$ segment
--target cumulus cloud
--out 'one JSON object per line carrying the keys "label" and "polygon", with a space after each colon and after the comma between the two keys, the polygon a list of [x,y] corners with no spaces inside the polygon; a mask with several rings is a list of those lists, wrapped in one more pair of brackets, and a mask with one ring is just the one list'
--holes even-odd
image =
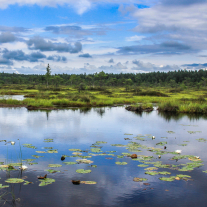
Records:
{"label": "cumulus cloud", "polygon": [[92,56],[88,53],[83,54],[79,55],[79,57],[88,58],[92,58]]}
{"label": "cumulus cloud", "polygon": [[174,1],[170,0],[162,0],[161,3],[165,5],[176,6],[184,6],[182,5],[186,6],[194,4],[199,4],[204,3],[207,1],[205,0],[195,0],[197,1],[193,0],[172,0]]}
{"label": "cumulus cloud", "polygon": [[207,68],[207,63],[194,63],[192,64],[185,64],[181,66],[185,68],[188,69],[198,69]]}
{"label": "cumulus cloud", "polygon": [[37,62],[41,59],[46,58],[46,57],[47,56],[42,53],[38,52],[34,52],[30,54],[25,54],[22,50],[10,51],[8,49],[4,49],[2,52],[3,55],[1,56],[6,60],[11,60],[22,61]]}
{"label": "cumulus cloud", "polygon": [[123,63],[118,62],[116,65],[104,66],[100,66],[99,69],[102,70],[112,70],[110,71],[116,70],[129,69],[127,67],[122,64]]}
{"label": "cumulus cloud", "polygon": [[90,35],[93,33],[88,30],[83,30],[82,27],[78,26],[75,26],[67,25],[65,26],[49,26],[45,28],[45,31],[47,31],[51,32],[55,34],[65,34],[69,35],[78,36]]}
{"label": "cumulus cloud", "polygon": [[137,45],[129,46],[119,47],[117,52],[123,54],[151,54],[151,53],[163,55],[164,54],[178,54],[191,53],[196,51],[194,48],[194,50],[188,45],[183,44],[178,42],[172,41],[169,41],[158,44],[144,45]]}
{"label": "cumulus cloud", "polygon": [[0,24],[0,31],[5,32],[13,32],[17,33],[22,32],[27,32],[30,31],[26,28],[22,27],[15,27],[1,26]]}
{"label": "cumulus cloud", "polygon": [[105,32],[106,28],[102,25],[84,25],[80,26],[74,25],[57,25],[53,26],[48,26],[44,28],[44,31],[53,33],[54,34],[64,34],[78,38],[85,36],[93,35],[94,34],[99,35],[103,35],[107,34]]}
{"label": "cumulus cloud", "polygon": [[65,62],[67,61],[67,58],[64,56],[52,55],[54,56],[50,56],[46,59],[49,60],[55,61],[58,62],[62,62],[60,61]]}
{"label": "cumulus cloud", "polygon": [[16,38],[12,33],[8,32],[2,32],[0,35],[0,43],[4,43],[13,42],[17,39]]}
{"label": "cumulus cloud", "polygon": [[144,61],[135,60],[131,62],[135,65],[137,66],[130,68],[133,70],[135,70],[141,72],[147,72],[162,71],[171,71],[180,70],[181,68],[179,66],[175,65],[168,65],[162,66],[164,65],[156,66],[156,65],[149,62],[147,63],[142,62]]}
{"label": "cumulus cloud", "polygon": [[82,49],[82,44],[79,42],[75,42],[74,45],[70,44],[62,43],[52,43],[51,41],[47,41],[40,37],[36,36],[27,41],[28,48],[32,50],[49,51],[66,52],[73,53],[77,53],[81,51]]}
{"label": "cumulus cloud", "polygon": [[[199,1],[191,0],[161,0],[157,1],[154,1],[154,5],[144,8],[140,9],[134,6],[123,6],[119,8],[122,13],[129,13],[134,19],[138,21],[137,25],[132,31],[140,33],[145,35],[144,41],[148,41],[145,46],[154,48],[156,49],[161,42],[170,42],[170,41],[190,47],[189,51],[196,52],[196,53],[206,49],[207,45],[206,32],[207,34],[207,17],[206,13],[207,7],[207,0],[197,0]],[[146,46],[151,44],[152,46]],[[134,39],[131,38],[127,40]],[[175,54],[175,50],[173,53]]]}
{"label": "cumulus cloud", "polygon": [[0,65],[13,65],[13,62],[7,59],[0,57]]}
{"label": "cumulus cloud", "polygon": [[45,1],[41,0],[14,0],[1,0],[0,8],[3,9],[7,8],[10,5],[18,4],[19,5],[37,5],[42,7],[47,6],[51,7],[62,6],[66,6],[73,7],[79,15],[81,15],[89,10],[95,6],[99,4],[114,4],[127,3],[125,4],[133,3],[137,4],[138,3],[137,0],[114,0],[113,1],[109,0],[58,0],[60,1],[53,0],[49,0]]}
{"label": "cumulus cloud", "polygon": [[136,35],[134,36],[128,37],[127,36],[126,41],[139,41],[143,39],[144,38],[146,37],[144,36],[140,36]]}

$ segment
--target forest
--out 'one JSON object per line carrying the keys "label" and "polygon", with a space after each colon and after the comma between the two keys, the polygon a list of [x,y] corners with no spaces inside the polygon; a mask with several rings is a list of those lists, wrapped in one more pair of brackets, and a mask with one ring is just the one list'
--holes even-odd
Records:
{"label": "forest", "polygon": [[[132,107],[126,109],[134,111],[152,111],[155,104],[159,111],[178,113],[198,113],[207,114],[206,97],[207,99],[207,70],[190,71],[186,70],[163,72],[141,73],[123,73],[117,74],[101,72],[92,74],[57,74],[53,75],[49,63],[44,75],[33,75],[0,73],[0,107],[25,107],[29,110],[57,110],[61,108],[76,107],[99,107],[108,106],[129,105]],[[14,95],[21,95],[24,99],[18,100],[14,99]]]}
{"label": "forest", "polygon": [[0,85],[17,84],[42,85],[53,86],[56,88],[61,85],[70,86],[78,86],[82,89],[89,87],[99,86],[100,87],[104,86],[117,87],[115,86],[129,88],[133,86],[155,87],[159,86],[164,87],[170,87],[175,88],[179,87],[184,88],[189,87],[198,88],[205,87],[207,83],[207,70],[182,70],[166,72],[162,72],[138,73],[123,73],[117,74],[101,72],[92,74],[57,74],[51,75],[51,70],[49,64],[47,68],[49,71],[46,70],[46,75],[36,75],[38,74],[29,75],[12,73],[0,73]]}

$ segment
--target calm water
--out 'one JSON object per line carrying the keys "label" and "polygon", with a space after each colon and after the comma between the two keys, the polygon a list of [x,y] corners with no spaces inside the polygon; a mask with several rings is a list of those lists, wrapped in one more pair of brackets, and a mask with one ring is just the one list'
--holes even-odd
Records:
{"label": "calm water", "polygon": [[[207,199],[206,195],[207,191],[207,174],[203,172],[207,167],[207,162],[206,149],[207,143],[203,142],[198,142],[198,138],[207,138],[207,121],[206,117],[189,117],[184,115],[174,116],[164,114],[160,114],[156,111],[149,113],[137,114],[132,112],[126,111],[124,107],[81,109],[73,110],[61,110],[48,112],[40,111],[28,111],[24,108],[11,109],[7,108],[0,108],[0,139],[5,141],[0,142],[0,162],[7,164],[19,161],[22,153],[22,159],[35,159],[36,164],[30,165],[25,161],[22,162],[29,168],[25,171],[15,170],[8,172],[4,170],[0,170],[0,184],[7,185],[9,184],[4,181],[9,178],[20,178],[33,183],[28,185],[18,184],[10,184],[8,188],[0,189],[0,206],[22,206],[26,207],[47,206],[53,207],[70,206],[140,206],[146,207],[151,206],[155,207],[178,206],[198,207],[206,206]],[[146,149],[139,149],[143,152],[130,152],[124,147],[111,146],[111,144],[120,144],[127,145],[132,141],[139,143],[148,147],[154,147],[163,149],[163,146],[156,145],[156,143],[163,142],[167,142],[167,151],[183,150],[181,155],[191,155],[200,156],[203,162],[204,166],[196,168],[192,171],[183,172],[166,168],[156,170],[171,172],[171,175],[155,175],[153,176],[145,174],[145,167],[138,167],[139,164],[144,164],[128,157],[118,158],[117,155],[122,155],[123,152],[140,155],[153,156],[152,162],[160,161],[164,164],[172,164],[177,165],[191,162],[190,160],[184,159],[176,161],[168,160],[176,155],[170,154],[163,154],[159,160],[157,155]],[[97,141],[103,141],[108,143],[100,145],[102,152],[93,154],[107,153],[115,155],[100,155],[89,158],[97,168],[91,167],[91,164],[84,164],[66,165],[62,162],[75,162],[80,157],[68,157],[63,161],[59,158],[63,155],[73,156],[73,152],[68,149],[74,149],[88,150],[89,152],[82,152],[82,155],[88,155],[91,151],[91,146]],[[187,181],[181,180],[176,180],[172,182],[161,181],[159,178],[173,176],[178,174],[190,175],[192,179]],[[36,176],[43,176],[47,173],[49,178],[55,179],[55,182],[46,186],[39,186],[40,182]],[[79,185],[73,185],[71,179],[85,181],[94,181],[98,183],[94,185],[81,184]],[[44,148],[52,147],[58,151],[58,153],[38,153],[35,151],[48,151]],[[142,182],[134,182],[133,177],[147,178],[149,180]],[[76,172],[77,169],[91,170],[91,173],[81,174]],[[48,167],[48,164],[61,164],[62,167],[54,168]],[[52,169],[61,171],[56,173],[48,173],[45,169]],[[27,148],[22,144],[31,144],[38,149]],[[135,139],[139,135],[143,135],[144,141]],[[127,162],[127,165],[118,165],[114,162]],[[53,139],[53,142],[44,142],[44,139]],[[32,155],[45,156],[36,159]],[[10,141],[15,141],[16,145],[11,145]],[[154,140],[150,139],[153,134],[156,138]],[[126,140],[123,138],[129,138],[133,140]],[[187,146],[179,146],[182,144],[187,144]],[[112,153],[107,151],[117,151]]]}
{"label": "calm water", "polygon": [[11,99],[20,100],[24,100],[24,95],[0,95],[0,99]]}

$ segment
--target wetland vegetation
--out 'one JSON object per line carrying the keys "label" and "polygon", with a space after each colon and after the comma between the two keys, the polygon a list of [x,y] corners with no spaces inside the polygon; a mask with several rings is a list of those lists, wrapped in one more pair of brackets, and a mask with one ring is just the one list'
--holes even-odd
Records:
{"label": "wetland vegetation", "polygon": [[[152,108],[152,104],[157,104],[159,111],[171,112],[175,113],[179,112],[186,113],[207,113],[206,99],[207,97],[207,71],[201,70],[197,71],[177,71],[165,73],[158,72],[143,74],[108,74],[103,72],[89,75],[84,74],[76,75],[61,74],[57,75],[52,75],[47,72],[46,75],[30,75],[12,74],[0,73],[0,93],[2,97],[0,100],[0,106],[3,107],[9,106],[18,107],[24,106],[31,110],[34,109],[56,109],[66,107],[89,107],[112,106],[128,104],[132,104],[132,107],[140,107],[140,102],[142,108],[146,109],[146,105]],[[19,100],[4,98],[4,95],[24,95],[24,100]]]}

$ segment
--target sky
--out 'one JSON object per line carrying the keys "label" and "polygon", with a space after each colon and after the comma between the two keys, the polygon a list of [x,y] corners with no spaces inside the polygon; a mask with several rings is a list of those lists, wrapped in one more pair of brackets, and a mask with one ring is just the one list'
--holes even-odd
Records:
{"label": "sky", "polygon": [[60,74],[64,73],[71,74],[91,74],[103,71],[107,73],[132,73],[165,72],[179,70],[183,69],[196,70],[207,67],[207,0],[92,0],[0,0],[0,72],[10,73],[31,74],[45,74],[48,63],[51,68],[52,74]]}

